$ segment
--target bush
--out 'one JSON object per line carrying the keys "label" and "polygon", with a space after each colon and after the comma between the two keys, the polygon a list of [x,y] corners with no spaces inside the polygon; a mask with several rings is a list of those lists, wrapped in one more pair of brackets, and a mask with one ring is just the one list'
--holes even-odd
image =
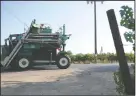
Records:
{"label": "bush", "polygon": [[[120,93],[118,94],[121,95],[127,95],[125,92],[125,87],[123,83],[122,77],[121,76],[121,72],[119,71],[116,72],[115,71],[113,77],[116,84],[116,92]],[[135,65],[131,65],[133,69],[133,74],[132,72],[131,77],[133,84],[135,84]]]}
{"label": "bush", "polygon": [[116,92],[118,92],[120,96],[121,95],[126,95],[125,92],[125,87],[122,80],[120,71],[116,72],[114,72],[114,77],[113,75],[115,83],[117,84],[116,88]]}

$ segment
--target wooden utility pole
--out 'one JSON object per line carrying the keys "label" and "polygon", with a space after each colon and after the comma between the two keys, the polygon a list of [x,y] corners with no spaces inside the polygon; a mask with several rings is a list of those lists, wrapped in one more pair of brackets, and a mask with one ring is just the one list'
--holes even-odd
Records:
{"label": "wooden utility pole", "polygon": [[[96,9],[97,11],[96,1],[91,1],[87,1],[87,4],[89,4],[89,2],[93,3],[94,2],[94,49],[95,59],[95,63],[97,63],[97,53],[98,55],[97,48],[97,14],[95,13],[97,13]],[[103,1],[100,2],[103,3]]]}
{"label": "wooden utility pole", "polygon": [[95,44],[94,42],[95,46],[95,63],[97,63],[97,21],[96,17],[97,19],[96,14],[96,1],[94,1],[94,38],[95,36],[94,40]]}
{"label": "wooden utility pole", "polygon": [[119,31],[118,25],[116,19],[116,17],[113,9],[107,11],[107,15],[109,22],[112,35],[114,42],[114,44],[115,46],[118,59],[120,68],[120,70],[123,82],[125,87],[125,91],[127,95],[133,95],[135,94],[135,90],[134,85],[132,81],[132,79],[130,75],[129,69],[126,59],[124,51],[122,42],[121,37]]}

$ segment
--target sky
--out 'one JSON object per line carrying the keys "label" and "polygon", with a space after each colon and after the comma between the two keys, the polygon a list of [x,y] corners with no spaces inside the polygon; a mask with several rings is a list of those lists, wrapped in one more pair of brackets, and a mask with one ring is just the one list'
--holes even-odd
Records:
{"label": "sky", "polygon": [[[81,53],[85,53],[83,54],[90,53],[94,53],[94,16],[93,12],[94,12],[93,4],[89,3],[88,5],[86,1],[1,1],[1,44],[4,44],[4,39],[8,37],[11,34],[23,33],[24,31],[24,26],[26,29],[28,25],[29,27],[31,22],[34,18],[38,24],[42,23],[46,23],[50,24],[53,31],[54,32],[58,30],[64,23],[66,26],[66,34],[72,34],[72,36],[66,42],[66,51],[71,50],[73,54]],[[121,26],[120,25],[120,15],[119,11],[121,6],[126,5],[131,6],[134,10],[134,1],[106,1],[102,4],[101,2],[97,2],[97,48],[98,53],[100,52],[101,48],[102,47],[103,47],[103,51],[104,53],[111,52],[115,53],[116,51],[115,49],[113,40],[107,16],[106,11],[110,9],[114,9],[116,16],[123,44],[127,45],[129,46],[124,46],[125,53],[126,52],[133,52],[131,43],[126,42],[123,35],[128,30]]]}

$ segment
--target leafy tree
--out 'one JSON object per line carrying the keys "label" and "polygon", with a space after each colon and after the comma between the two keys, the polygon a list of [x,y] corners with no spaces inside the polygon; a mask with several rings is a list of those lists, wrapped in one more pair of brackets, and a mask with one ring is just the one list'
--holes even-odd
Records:
{"label": "leafy tree", "polygon": [[70,50],[68,51],[67,52],[68,55],[72,55],[72,53]]}
{"label": "leafy tree", "polygon": [[84,54],[83,56],[83,60],[82,58],[83,62],[88,61],[92,61],[93,59],[92,55],[90,54]]}
{"label": "leafy tree", "polygon": [[83,54],[81,53],[77,54],[76,55],[76,60],[80,61],[78,62],[83,61]]}
{"label": "leafy tree", "polygon": [[74,55],[69,56],[71,57],[72,64],[73,63],[75,63],[73,62],[78,60],[76,60],[76,56]]}
{"label": "leafy tree", "polygon": [[94,59],[95,61],[95,58],[93,54],[88,54],[89,57],[87,58],[91,61],[89,62],[93,62]]}
{"label": "leafy tree", "polygon": [[120,12],[121,18],[120,25],[130,30],[130,31],[125,32],[124,35],[125,38],[127,42],[133,43],[133,49],[135,52],[135,41],[134,43],[135,37],[135,24],[134,13],[132,8],[128,6],[122,6]]}

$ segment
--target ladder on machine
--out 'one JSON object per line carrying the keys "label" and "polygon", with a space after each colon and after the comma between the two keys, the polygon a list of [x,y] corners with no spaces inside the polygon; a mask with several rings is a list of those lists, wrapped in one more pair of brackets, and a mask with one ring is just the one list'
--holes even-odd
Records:
{"label": "ladder on machine", "polygon": [[[6,57],[3,62],[0,63],[2,64],[4,68],[8,67],[16,55],[22,47],[23,45],[22,40],[20,39],[17,44],[9,55],[9,56]],[[35,20],[33,20],[29,28],[25,34],[23,35],[22,39],[27,39],[29,36],[30,31],[32,26],[35,22]]]}

